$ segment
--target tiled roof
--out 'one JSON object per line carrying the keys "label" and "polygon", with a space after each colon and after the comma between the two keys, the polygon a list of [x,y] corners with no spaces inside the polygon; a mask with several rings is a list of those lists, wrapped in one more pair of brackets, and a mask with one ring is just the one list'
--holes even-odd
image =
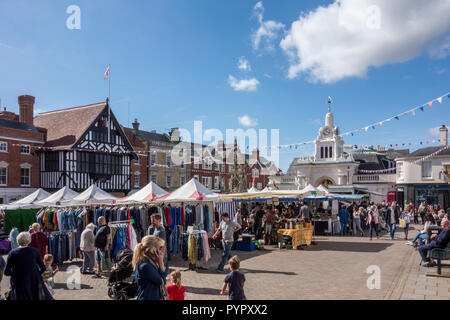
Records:
{"label": "tiled roof", "polygon": [[[443,148],[445,146],[434,146],[432,147],[427,147],[419,149],[409,154],[406,158],[415,157],[421,157],[426,156],[435,152]],[[444,150],[437,155],[443,156],[441,155],[450,155],[450,148],[446,148],[448,149]]]}
{"label": "tiled roof", "polygon": [[0,119],[0,127],[2,127],[12,129],[28,131],[34,132],[38,132],[38,131],[34,125],[16,121],[3,119]]}
{"label": "tiled roof", "polygon": [[75,143],[88,128],[100,113],[106,106],[106,102],[77,107],[53,111],[38,114],[34,119],[34,125],[38,127],[47,128],[47,147],[55,147],[63,149],[72,147]]}

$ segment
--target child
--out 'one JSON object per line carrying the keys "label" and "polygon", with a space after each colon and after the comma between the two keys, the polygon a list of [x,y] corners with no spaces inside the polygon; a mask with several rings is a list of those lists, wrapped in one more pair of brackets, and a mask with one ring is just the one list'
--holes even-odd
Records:
{"label": "child", "polygon": [[43,275],[45,285],[46,284],[49,291],[53,296],[54,294],[54,289],[53,291],[54,283],[54,276],[59,270],[58,265],[54,271],[52,267],[53,260],[53,256],[50,254],[46,254],[44,257],[44,264],[46,268]]}
{"label": "child", "polygon": [[185,293],[186,289],[185,287],[181,285],[181,275],[180,271],[173,271],[170,275],[171,282],[172,284],[167,286],[166,289],[170,300],[184,300]]}
{"label": "child", "polygon": [[226,294],[227,284],[229,287],[229,292],[228,292],[230,300],[247,300],[245,296],[244,291],[245,276],[239,272],[240,265],[240,261],[238,256],[233,256],[229,261],[230,268],[231,272],[225,277],[223,286],[220,295]]}

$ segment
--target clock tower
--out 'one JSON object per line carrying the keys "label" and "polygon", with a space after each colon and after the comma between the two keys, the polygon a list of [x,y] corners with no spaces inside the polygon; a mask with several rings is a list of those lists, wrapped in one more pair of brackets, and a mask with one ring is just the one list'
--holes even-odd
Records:
{"label": "clock tower", "polygon": [[329,107],[328,112],[325,117],[325,125],[319,129],[318,137],[315,141],[315,153],[314,162],[335,161],[342,158],[343,152],[344,141],[340,135],[340,130],[338,126],[334,126],[334,116],[331,112],[331,107]]}

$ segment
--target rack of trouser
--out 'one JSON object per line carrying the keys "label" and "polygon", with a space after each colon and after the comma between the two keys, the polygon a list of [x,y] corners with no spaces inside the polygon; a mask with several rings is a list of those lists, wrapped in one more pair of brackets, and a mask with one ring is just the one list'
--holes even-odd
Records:
{"label": "rack of trouser", "polygon": [[76,247],[75,237],[75,232],[71,231],[63,231],[65,232],[57,231],[47,232],[48,242],[48,253],[53,255],[53,263],[60,265],[67,261],[71,261],[75,259],[79,258],[79,248]]}
{"label": "rack of trouser", "polygon": [[210,248],[209,250],[208,234],[203,230],[192,230],[194,231],[180,233],[179,242],[179,252],[182,259],[189,262],[189,269],[195,270],[196,269],[205,269],[200,266],[199,262],[208,262],[211,257]]}

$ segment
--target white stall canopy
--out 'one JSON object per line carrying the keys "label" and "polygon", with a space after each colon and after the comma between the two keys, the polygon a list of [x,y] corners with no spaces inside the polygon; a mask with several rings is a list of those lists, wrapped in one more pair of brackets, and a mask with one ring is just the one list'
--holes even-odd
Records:
{"label": "white stall canopy", "polygon": [[35,204],[35,203],[44,199],[50,196],[51,194],[41,188],[40,188],[35,191],[29,195],[21,199],[11,203],[7,205],[2,206],[2,209],[6,210],[23,209],[30,209],[43,207],[40,205]]}
{"label": "white stall canopy", "polygon": [[167,197],[170,194],[152,181],[144,187],[133,194],[127,197],[121,198],[116,201],[117,204],[138,203],[142,203],[154,201],[160,199]]}
{"label": "white stall canopy", "polygon": [[65,205],[81,205],[88,204],[86,205],[97,204],[112,204],[117,198],[115,197],[93,184],[87,189],[69,201],[65,201],[60,204]]}
{"label": "white stall canopy", "polygon": [[66,186],[42,200],[35,203],[35,204],[43,206],[45,206],[60,205],[62,201],[63,202],[70,200],[74,198],[79,194]]}
{"label": "white stall canopy", "polygon": [[210,190],[200,183],[197,179],[194,178],[170,194],[164,199],[158,201],[169,202],[178,202],[201,201],[214,201],[218,199],[218,194]]}

